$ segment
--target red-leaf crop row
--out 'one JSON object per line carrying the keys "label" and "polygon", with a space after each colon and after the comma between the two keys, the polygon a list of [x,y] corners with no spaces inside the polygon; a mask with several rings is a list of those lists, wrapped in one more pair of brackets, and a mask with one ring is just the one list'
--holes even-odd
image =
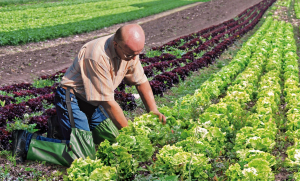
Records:
{"label": "red-leaf crop row", "polygon": [[31,85],[33,84],[16,84],[11,86],[7,86],[3,88],[0,88],[1,91],[5,91],[5,92],[13,94],[13,97],[8,96],[4,96],[0,95],[0,99],[1,101],[5,101],[5,105],[13,104],[16,103],[16,99],[15,98],[19,97],[32,96],[36,96],[34,97],[46,95],[51,93],[55,91],[58,84],[59,83],[56,83],[52,86],[47,86],[43,88],[36,88]]}
{"label": "red-leaf crop row", "polygon": [[[38,97],[36,98],[30,99],[26,102],[24,102],[17,104],[11,104],[1,107],[0,108],[0,127],[5,125],[7,121],[9,124],[14,118],[18,118],[23,119],[23,117],[25,113],[30,114],[35,112],[42,111],[44,112],[45,110],[43,107],[43,102],[45,101],[49,104],[53,104],[54,102],[54,93],[49,93],[51,94],[46,94]],[[120,100],[122,109],[127,111],[136,106],[134,98],[135,97],[131,94],[127,94],[124,92],[119,91],[115,91],[115,98],[116,100]]]}
{"label": "red-leaf crop row", "polygon": [[[196,46],[198,47],[205,43],[206,46],[210,45],[211,47],[212,43],[217,43],[216,40],[221,38],[224,35],[219,35],[221,37],[216,37],[217,35],[226,32],[225,34],[229,34],[231,32],[230,29],[246,21],[248,16],[254,13],[257,13],[257,11],[262,9],[263,4],[261,3],[260,3],[246,10],[239,17],[244,14],[243,18],[235,20],[233,19],[227,21],[215,26],[202,30],[199,32],[184,36],[172,41],[165,44],[159,47],[153,47],[152,50],[156,50],[163,51],[164,49],[168,49],[170,47],[176,47],[179,49],[184,50],[192,48]],[[176,56],[170,54],[164,53],[159,56],[153,57],[154,58],[149,58],[144,54],[140,54],[141,61],[144,65],[145,64],[149,65],[153,63],[156,63],[168,60],[172,60],[176,59]],[[181,46],[177,47],[181,42],[181,41],[185,41],[186,43]],[[215,39],[210,41],[208,40],[214,38],[215,36]],[[204,51],[206,48],[201,47]],[[202,42],[203,38],[206,41]],[[193,50],[189,52],[193,53]],[[254,17],[253,15],[250,19]],[[184,55],[181,57],[184,58]]]}
{"label": "red-leaf crop row", "polygon": [[[31,99],[26,102],[23,102],[19,104],[10,104],[6,106],[0,108],[0,130],[5,130],[6,126],[6,123],[14,123],[13,119],[18,118],[23,119],[25,113],[30,114],[39,111],[43,111],[43,115],[31,117],[28,124],[36,124],[36,129],[39,129],[38,133],[43,133],[47,132],[48,127],[47,122],[49,116],[56,114],[56,108],[44,110],[42,103],[45,99],[49,104],[54,102],[54,94],[52,93],[41,96],[37,98]],[[120,101],[120,105],[122,109],[127,111],[130,110],[135,109],[136,105],[133,94],[129,94],[121,91],[115,91],[115,99]],[[1,145],[7,145],[0,147],[0,150],[5,149],[10,149],[11,144],[8,142],[11,138],[11,133],[4,131],[0,131],[0,141]]]}
{"label": "red-leaf crop row", "polygon": [[39,97],[38,98],[30,99],[26,102],[23,102],[19,104],[10,104],[6,106],[0,108],[0,126],[4,126],[6,123],[6,122],[10,123],[13,122],[13,119],[18,118],[23,119],[23,117],[25,113],[30,114],[34,112],[42,111],[46,111],[45,110],[43,107],[43,101],[45,101],[50,104],[54,102],[54,95],[52,92],[51,94],[47,94]]}

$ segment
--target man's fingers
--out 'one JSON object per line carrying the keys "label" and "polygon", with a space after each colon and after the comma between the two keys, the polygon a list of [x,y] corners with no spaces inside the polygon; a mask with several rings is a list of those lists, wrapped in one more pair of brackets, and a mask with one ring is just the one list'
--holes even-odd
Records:
{"label": "man's fingers", "polygon": [[164,124],[166,124],[166,117],[162,114],[159,115],[159,120]]}
{"label": "man's fingers", "polygon": [[166,124],[166,118],[163,114],[163,124]]}
{"label": "man's fingers", "polygon": [[166,117],[162,114],[158,112],[159,113],[154,113],[154,114],[159,116],[159,121],[163,123],[164,124],[166,124]]}

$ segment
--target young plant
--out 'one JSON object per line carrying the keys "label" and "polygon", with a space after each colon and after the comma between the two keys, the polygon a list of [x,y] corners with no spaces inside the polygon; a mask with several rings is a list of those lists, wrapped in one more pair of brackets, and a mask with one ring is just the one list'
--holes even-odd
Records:
{"label": "young plant", "polygon": [[25,122],[25,124],[20,118],[16,118],[12,121],[14,121],[14,123],[8,123],[6,129],[9,132],[13,132],[15,130],[26,130],[31,133],[33,133],[39,130],[34,128],[36,127],[36,124],[29,124]]}
{"label": "young plant", "polygon": [[38,80],[34,80],[33,87],[38,88],[43,88],[47,86],[52,86],[55,82],[55,81],[48,79],[36,79]]}

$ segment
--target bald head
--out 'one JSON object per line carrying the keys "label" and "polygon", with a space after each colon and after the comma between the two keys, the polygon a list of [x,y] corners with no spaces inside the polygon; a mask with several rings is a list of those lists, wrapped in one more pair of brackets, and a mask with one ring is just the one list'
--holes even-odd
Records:
{"label": "bald head", "polygon": [[145,42],[145,35],[143,30],[141,26],[136,24],[127,24],[129,25],[125,25],[119,28],[116,33],[114,39],[114,41],[122,46],[129,54],[130,52],[134,54],[139,53],[143,50]]}

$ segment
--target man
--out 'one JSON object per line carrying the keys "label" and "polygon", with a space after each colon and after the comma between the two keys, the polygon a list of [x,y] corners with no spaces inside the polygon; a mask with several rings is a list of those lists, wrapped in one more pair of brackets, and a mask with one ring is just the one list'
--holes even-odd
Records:
{"label": "man", "polygon": [[[145,40],[145,35],[143,30],[138,24],[130,24],[119,28],[115,34],[96,39],[89,42],[84,45],[79,52],[72,65],[69,67],[58,88],[55,95],[55,102],[59,123],[61,138],[63,140],[70,140],[71,127],[68,110],[66,106],[66,92],[68,88],[70,89],[71,105],[73,115],[76,128],[87,131],[91,131],[95,128],[100,126],[102,129],[99,136],[103,138],[112,137],[104,134],[109,134],[116,135],[114,127],[120,129],[127,126],[127,121],[120,107],[114,99],[114,91],[124,78],[125,83],[135,85],[148,112],[154,112],[165,125],[166,121],[166,117],[158,111],[150,85],[145,75],[138,56],[144,48]],[[16,155],[16,160],[20,162],[24,161],[32,138],[32,134],[20,130],[13,133],[13,155]],[[45,141],[60,143],[60,140],[35,136],[35,139]],[[94,142],[99,143],[99,140],[94,140]],[[112,123],[108,123],[111,119]],[[106,119],[108,116],[110,120]]]}

